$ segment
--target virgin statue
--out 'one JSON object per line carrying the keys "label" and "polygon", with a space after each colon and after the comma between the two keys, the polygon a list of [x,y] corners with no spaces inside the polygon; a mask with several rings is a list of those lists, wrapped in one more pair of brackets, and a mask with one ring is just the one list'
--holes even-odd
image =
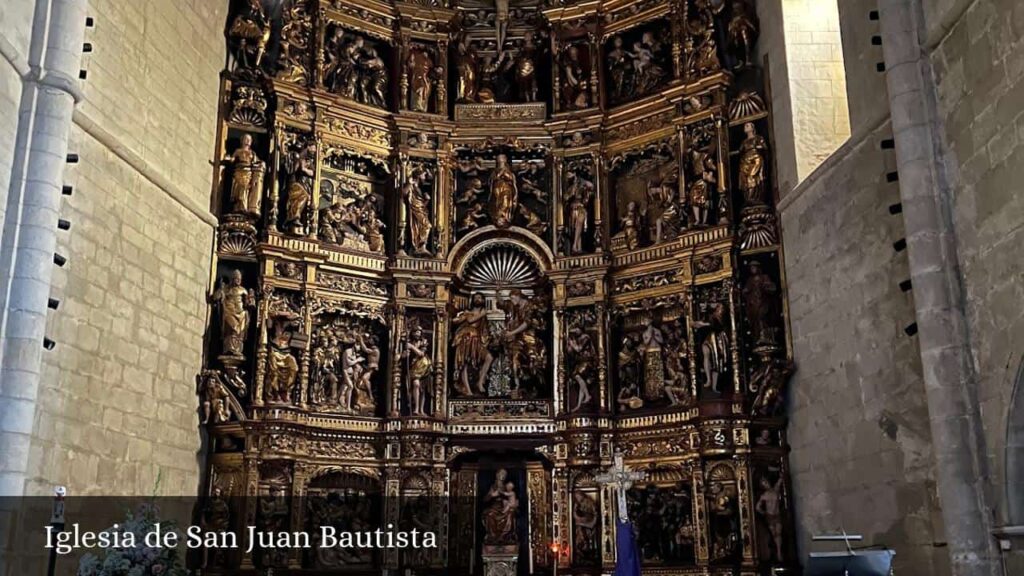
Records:
{"label": "virgin statue", "polygon": [[499,469],[496,473],[494,482],[484,498],[483,505],[482,519],[485,530],[484,541],[484,546],[515,546],[517,542],[516,522],[518,509],[518,498],[516,494],[515,485],[508,479],[507,470]]}
{"label": "virgin statue", "polygon": [[509,164],[507,156],[502,154],[497,156],[495,168],[491,176],[490,184],[491,188],[490,209],[492,220],[497,227],[504,228],[511,225],[518,202],[518,190],[516,177]]}

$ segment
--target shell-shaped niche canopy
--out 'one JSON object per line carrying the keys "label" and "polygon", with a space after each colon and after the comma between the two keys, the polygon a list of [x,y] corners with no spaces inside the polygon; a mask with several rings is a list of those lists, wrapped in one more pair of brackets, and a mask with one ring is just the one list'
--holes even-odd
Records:
{"label": "shell-shaped niche canopy", "polygon": [[467,287],[471,289],[494,290],[499,291],[517,288],[522,289],[536,287],[542,279],[542,272],[534,257],[521,247],[510,243],[499,243],[487,247],[470,256],[464,268],[463,277]]}

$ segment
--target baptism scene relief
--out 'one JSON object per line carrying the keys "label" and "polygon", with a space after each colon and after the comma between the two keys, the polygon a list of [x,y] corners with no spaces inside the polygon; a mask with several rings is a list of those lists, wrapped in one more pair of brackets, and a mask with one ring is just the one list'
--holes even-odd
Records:
{"label": "baptism scene relief", "polygon": [[[256,552],[200,560],[203,573],[378,573],[383,569],[419,574],[462,573],[483,576],[611,573],[619,559],[618,539],[630,525],[644,573],[766,575],[795,561],[783,400],[792,366],[764,79],[753,57],[758,25],[749,0],[557,3],[540,0],[443,0],[436,2],[238,0],[230,5],[213,204],[218,220],[204,370],[197,376],[200,422],[211,437],[203,489],[211,518],[224,525],[373,527],[384,524],[439,532],[438,547],[427,550]],[[227,496],[244,496],[248,503],[229,511],[217,503]],[[291,496],[317,497],[315,507]]]}

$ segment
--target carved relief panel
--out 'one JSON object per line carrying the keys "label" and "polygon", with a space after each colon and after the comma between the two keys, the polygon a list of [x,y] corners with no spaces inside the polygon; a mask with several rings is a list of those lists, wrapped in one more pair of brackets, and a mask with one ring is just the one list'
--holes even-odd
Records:
{"label": "carved relief panel", "polygon": [[459,150],[455,171],[455,236],[457,240],[482,227],[489,226],[504,228],[515,226],[525,229],[543,239],[549,238],[551,206],[551,179],[549,159],[544,148],[527,149],[519,147],[486,144]]}

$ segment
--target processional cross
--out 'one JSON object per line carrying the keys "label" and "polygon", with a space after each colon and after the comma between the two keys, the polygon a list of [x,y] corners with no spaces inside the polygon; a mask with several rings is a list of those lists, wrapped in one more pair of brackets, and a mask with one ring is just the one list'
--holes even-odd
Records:
{"label": "processional cross", "polygon": [[634,471],[624,465],[622,453],[617,451],[614,456],[614,464],[607,472],[596,476],[596,483],[613,488],[616,492],[619,521],[628,522],[628,515],[626,501],[626,492],[633,485],[634,481],[640,481],[646,479],[646,472]]}

